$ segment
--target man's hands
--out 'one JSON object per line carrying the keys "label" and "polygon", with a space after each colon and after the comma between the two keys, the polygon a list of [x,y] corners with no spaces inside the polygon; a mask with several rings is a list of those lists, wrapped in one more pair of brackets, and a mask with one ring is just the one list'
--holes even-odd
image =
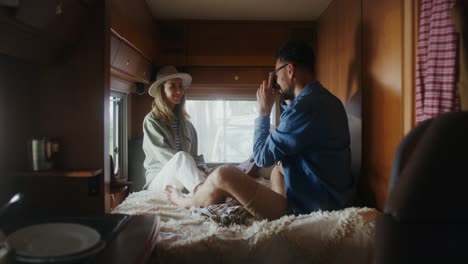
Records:
{"label": "man's hands", "polygon": [[271,112],[273,106],[276,100],[275,100],[279,93],[278,91],[272,89],[272,85],[271,84],[273,77],[270,73],[268,80],[268,82],[264,80],[257,91],[257,100],[259,104],[260,110],[259,114],[262,116],[269,116]]}

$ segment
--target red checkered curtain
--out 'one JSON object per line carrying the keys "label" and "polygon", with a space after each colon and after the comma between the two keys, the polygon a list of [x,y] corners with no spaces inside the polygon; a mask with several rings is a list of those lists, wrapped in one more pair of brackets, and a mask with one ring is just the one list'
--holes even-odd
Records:
{"label": "red checkered curtain", "polygon": [[456,0],[421,0],[421,8],[418,41],[416,76],[416,122],[419,123],[425,120],[439,115],[445,112],[455,111],[459,111],[459,102],[458,91],[456,87],[456,83],[457,37],[453,23],[449,13],[450,9],[454,6]]}

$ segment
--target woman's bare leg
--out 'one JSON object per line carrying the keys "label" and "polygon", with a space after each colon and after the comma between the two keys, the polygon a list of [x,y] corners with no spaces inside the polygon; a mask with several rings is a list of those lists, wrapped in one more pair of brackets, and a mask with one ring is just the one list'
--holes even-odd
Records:
{"label": "woman's bare leg", "polygon": [[227,197],[232,197],[254,214],[262,218],[273,219],[279,218],[287,213],[287,202],[286,198],[271,190],[261,185],[249,176],[233,166],[223,165],[215,170],[200,187],[194,195],[186,198],[170,189],[165,190],[169,199],[176,204],[182,207],[188,208],[194,206],[206,206],[214,204],[223,203]]}
{"label": "woman's bare leg", "polygon": [[197,189],[191,196],[187,197],[182,195],[182,193],[177,189],[171,186],[167,186],[165,190],[168,200],[177,205],[181,207],[188,208],[196,206],[200,206],[205,207],[209,205],[224,203],[228,195],[219,188],[213,184],[213,179],[209,179],[217,176],[211,176],[201,185]]}
{"label": "woman's bare leg", "polygon": [[270,179],[271,181],[271,186],[272,190],[286,198],[286,194],[284,180],[284,174],[283,169],[281,163],[280,165],[276,165],[273,169],[271,173]]}

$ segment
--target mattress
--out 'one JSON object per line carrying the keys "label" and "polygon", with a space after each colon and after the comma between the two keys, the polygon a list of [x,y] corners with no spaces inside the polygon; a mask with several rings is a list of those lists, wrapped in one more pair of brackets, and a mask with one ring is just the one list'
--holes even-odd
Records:
{"label": "mattress", "polygon": [[147,191],[141,191],[130,194],[123,203],[114,209],[113,213],[134,215],[153,214],[158,215],[161,220],[161,227],[158,237],[156,251],[159,263],[320,263],[372,263],[374,246],[375,220],[379,212],[372,208],[364,208],[352,207],[335,211],[321,211],[299,216],[285,216],[274,221],[258,220],[247,221],[241,224],[224,225],[200,213],[199,208],[181,209],[157,197],[154,193]]}

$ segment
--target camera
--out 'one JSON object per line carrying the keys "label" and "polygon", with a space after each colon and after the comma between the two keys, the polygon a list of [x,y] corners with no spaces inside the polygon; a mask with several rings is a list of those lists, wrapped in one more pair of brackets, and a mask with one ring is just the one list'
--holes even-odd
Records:
{"label": "camera", "polygon": [[277,76],[274,74],[273,73],[271,80],[271,85],[272,89],[276,90],[280,90],[280,87],[278,83],[277,82]]}

